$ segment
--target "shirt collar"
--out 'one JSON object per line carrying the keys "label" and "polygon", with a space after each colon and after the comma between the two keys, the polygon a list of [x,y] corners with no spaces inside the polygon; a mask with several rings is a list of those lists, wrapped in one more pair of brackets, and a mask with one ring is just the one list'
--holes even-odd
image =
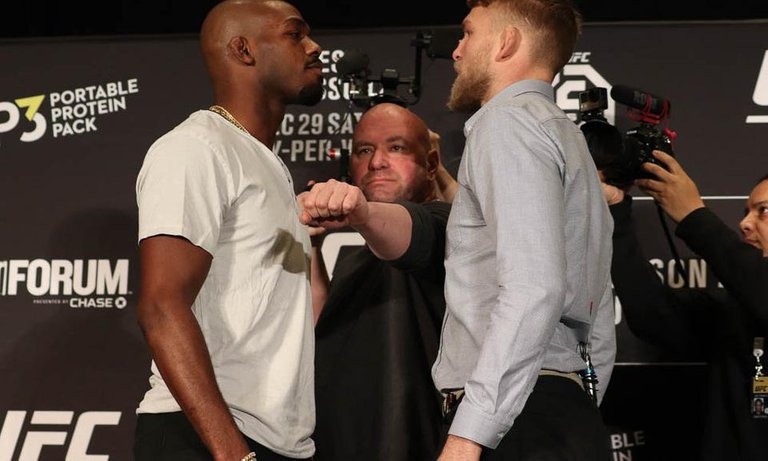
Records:
{"label": "shirt collar", "polygon": [[512,98],[525,93],[538,93],[552,102],[554,102],[554,89],[551,84],[541,80],[522,80],[508,86],[498,93],[488,101],[479,109],[465,122],[464,129],[465,136],[468,136],[474,125],[482,116],[487,111],[493,107],[503,105]]}

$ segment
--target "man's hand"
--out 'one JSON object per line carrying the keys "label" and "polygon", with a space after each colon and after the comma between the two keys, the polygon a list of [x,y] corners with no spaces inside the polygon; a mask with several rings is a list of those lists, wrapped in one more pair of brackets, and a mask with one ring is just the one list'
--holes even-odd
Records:
{"label": "man's hand", "polygon": [[675,222],[679,222],[694,210],[704,207],[704,203],[694,182],[685,172],[679,163],[671,156],[659,150],[653,150],[653,156],[667,166],[667,169],[653,163],[647,162],[642,165],[643,169],[654,175],[657,179],[639,179],[634,182],[639,188],[655,199],[664,210]]}
{"label": "man's hand", "polygon": [[600,179],[602,188],[603,188],[604,197],[606,201],[609,206],[617,204],[623,201],[626,194],[627,190],[618,187],[607,183],[603,171],[598,170],[598,174]]}
{"label": "man's hand", "polygon": [[310,190],[302,193],[297,197],[301,209],[300,220],[303,224],[311,226],[321,226],[327,229],[337,229],[367,222],[369,210],[368,203],[361,190],[349,184],[331,179],[324,183],[315,183]]}
{"label": "man's hand", "polygon": [[605,183],[601,183],[606,201],[609,206],[617,204],[622,202],[625,196],[625,192],[621,189],[613,185]]}
{"label": "man's hand", "polygon": [[437,461],[478,461],[482,453],[482,446],[471,440],[456,436],[450,435],[447,438],[445,445]]}

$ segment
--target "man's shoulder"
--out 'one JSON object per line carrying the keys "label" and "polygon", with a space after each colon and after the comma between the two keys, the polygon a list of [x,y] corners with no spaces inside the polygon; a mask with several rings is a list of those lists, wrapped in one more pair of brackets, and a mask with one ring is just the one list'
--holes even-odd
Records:
{"label": "man's shoulder", "polygon": [[166,161],[187,163],[208,162],[214,159],[220,163],[229,163],[236,162],[246,152],[251,152],[257,146],[262,147],[262,145],[253,143],[248,144],[245,137],[241,136],[239,132],[229,129],[224,120],[219,120],[219,116],[206,110],[200,110],[190,114],[187,118],[155,140],[148,149],[146,157],[157,160],[163,157]]}
{"label": "man's shoulder", "polygon": [[418,213],[426,213],[433,216],[447,216],[449,214],[451,207],[450,203],[439,200],[432,200],[430,201],[417,203],[409,201],[401,201],[395,202],[405,207],[412,216]]}
{"label": "man's shoulder", "polygon": [[430,211],[443,212],[450,211],[451,207],[451,203],[440,200],[432,200],[434,201],[424,202],[419,205],[425,208]]}
{"label": "man's shoulder", "polygon": [[159,137],[153,144],[155,146],[178,142],[185,142],[189,143],[200,142],[207,140],[213,141],[221,137],[220,131],[215,128],[212,116],[208,111],[200,110],[192,113],[185,119]]}

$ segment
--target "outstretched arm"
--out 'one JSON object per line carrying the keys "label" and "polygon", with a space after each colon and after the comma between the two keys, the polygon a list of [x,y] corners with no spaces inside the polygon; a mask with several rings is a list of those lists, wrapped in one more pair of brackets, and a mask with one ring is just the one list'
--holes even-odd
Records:
{"label": "outstretched arm", "polygon": [[329,292],[330,280],[322,253],[322,244],[325,234],[325,228],[314,226],[308,226],[311,242],[310,282],[313,312],[313,319],[315,326],[326,302]]}
{"label": "outstretched arm", "polygon": [[323,183],[316,183],[311,190],[300,194],[298,198],[301,209],[300,220],[304,224],[321,226],[327,229],[336,229],[350,226],[360,233],[374,254],[379,258],[385,260],[394,260],[403,255],[410,245],[412,230],[412,219],[406,208],[401,205],[392,203],[368,202],[360,189],[355,186],[334,180]]}
{"label": "outstretched arm", "polygon": [[678,223],[694,210],[705,207],[696,185],[683,169],[681,165],[671,156],[663,151],[655,150],[653,156],[666,165],[666,169],[654,163],[649,162],[643,163],[643,169],[654,175],[657,179],[636,179],[636,185],[655,199],[662,208],[674,221]]}

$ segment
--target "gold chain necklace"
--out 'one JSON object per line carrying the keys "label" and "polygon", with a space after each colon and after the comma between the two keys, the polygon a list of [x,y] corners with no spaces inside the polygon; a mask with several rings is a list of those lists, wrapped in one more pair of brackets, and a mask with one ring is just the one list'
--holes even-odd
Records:
{"label": "gold chain necklace", "polygon": [[[219,115],[239,129],[248,135],[254,137],[248,131],[233,115],[229,113],[226,109],[219,105],[212,105],[207,109]],[[286,178],[291,188],[293,184],[290,172],[287,167],[276,152],[272,152],[275,156],[282,167],[286,176]]]}
{"label": "gold chain necklace", "polygon": [[250,135],[248,131],[233,115],[229,113],[226,109],[219,105],[214,105],[209,107],[208,111],[209,110],[219,115],[239,129],[246,133]]}

